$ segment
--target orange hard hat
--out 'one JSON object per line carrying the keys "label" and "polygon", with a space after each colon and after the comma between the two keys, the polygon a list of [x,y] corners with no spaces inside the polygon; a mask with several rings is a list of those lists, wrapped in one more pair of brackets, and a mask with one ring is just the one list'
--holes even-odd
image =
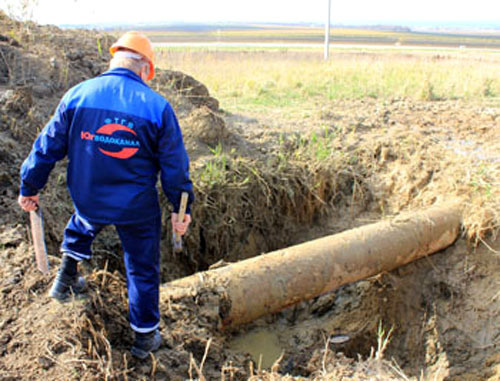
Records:
{"label": "orange hard hat", "polygon": [[134,31],[129,31],[120,37],[110,48],[110,52],[112,56],[121,48],[125,48],[137,52],[146,57],[149,62],[150,67],[150,71],[147,80],[151,80],[154,76],[154,66],[153,62],[154,56],[154,52],[150,41],[147,36],[142,33]]}

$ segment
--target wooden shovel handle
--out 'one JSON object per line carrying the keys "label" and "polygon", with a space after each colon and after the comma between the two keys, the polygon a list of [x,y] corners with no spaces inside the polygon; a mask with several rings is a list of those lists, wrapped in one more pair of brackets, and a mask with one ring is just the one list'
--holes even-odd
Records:
{"label": "wooden shovel handle", "polygon": [[[186,207],[187,209],[188,193],[186,192],[182,192],[180,206],[178,214],[178,221],[180,222],[184,222]],[[181,235],[180,235],[176,232],[174,232],[174,238],[177,244],[181,243]]]}

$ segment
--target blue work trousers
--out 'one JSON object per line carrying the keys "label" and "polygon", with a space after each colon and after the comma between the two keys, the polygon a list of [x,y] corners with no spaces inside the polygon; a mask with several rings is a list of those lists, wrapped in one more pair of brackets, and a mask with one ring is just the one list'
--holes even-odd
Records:
{"label": "blue work trousers", "polygon": [[[114,224],[120,238],[124,252],[124,260],[126,272],[129,306],[129,316],[131,328],[137,332],[145,333],[150,332],[158,328],[159,324],[160,253],[159,249],[161,225],[161,216],[139,224]],[[92,242],[105,225],[91,222],[76,213],[70,218],[64,233],[64,238],[61,248],[62,252],[77,260],[90,259]]]}

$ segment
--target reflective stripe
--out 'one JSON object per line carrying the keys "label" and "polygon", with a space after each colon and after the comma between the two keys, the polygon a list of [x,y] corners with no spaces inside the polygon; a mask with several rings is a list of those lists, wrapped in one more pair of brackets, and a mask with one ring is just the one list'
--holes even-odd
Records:
{"label": "reflective stripe", "polygon": [[69,249],[63,249],[62,248],[61,253],[65,254],[74,259],[78,261],[82,261],[84,259],[90,259],[91,256],[83,254],[68,250]]}
{"label": "reflective stripe", "polygon": [[131,328],[136,332],[141,333],[147,333],[151,332],[159,328],[160,323],[157,323],[154,327],[144,328],[140,328],[131,323],[130,324]]}

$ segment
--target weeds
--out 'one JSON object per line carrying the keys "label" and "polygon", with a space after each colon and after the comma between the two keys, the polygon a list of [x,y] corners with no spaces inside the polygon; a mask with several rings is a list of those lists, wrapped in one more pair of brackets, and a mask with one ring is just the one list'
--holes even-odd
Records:
{"label": "weeds", "polygon": [[[389,331],[387,333],[385,330],[382,326],[382,321],[379,321],[379,323],[377,331],[377,349],[375,353],[374,357],[377,361],[382,359],[388,344],[389,344],[393,330],[394,327],[391,327]],[[369,357],[373,357],[373,347],[372,349],[372,353]]]}
{"label": "weeds", "polygon": [[316,163],[317,164],[332,158],[336,155],[335,145],[339,143],[337,132],[333,130],[331,131],[328,126],[324,126],[322,131],[317,132],[313,131],[309,137],[302,135],[296,135],[291,137],[292,141],[288,141],[283,137],[280,138],[280,146],[282,147],[279,154],[280,162],[286,161],[289,158],[281,152],[286,149],[286,147],[291,145],[295,147],[293,154],[294,160],[303,160]]}
{"label": "weeds", "polygon": [[496,94],[495,89],[495,83],[494,79],[490,78],[485,78],[483,84],[483,95],[486,97],[495,97]]}
{"label": "weeds", "polygon": [[101,56],[102,58],[103,54],[101,42],[101,40],[98,36],[96,39],[96,43],[99,56]]}
{"label": "weeds", "polygon": [[224,151],[220,142],[215,148],[210,148],[210,150],[214,156],[214,157],[206,161],[205,165],[203,169],[199,174],[199,181],[204,184],[211,186],[217,184],[221,184],[226,183],[227,177],[227,165],[228,159]]}
{"label": "weeds", "polygon": [[495,183],[493,179],[488,171],[488,167],[482,164],[478,169],[473,175],[470,184],[477,192],[481,192],[485,195],[486,199],[490,199],[492,197],[493,193],[492,194],[493,187],[500,185],[500,183]]}
{"label": "weeds", "polygon": [[68,87],[69,77],[69,63],[66,59],[64,62],[64,64],[59,74],[59,87],[66,88]]}
{"label": "weeds", "polygon": [[422,89],[420,98],[423,100],[430,101],[435,101],[440,99],[438,95],[436,93],[435,87],[432,82],[428,79],[427,78],[424,82]]}
{"label": "weeds", "polygon": [[203,369],[208,353],[212,341],[211,337],[207,342],[205,349],[204,354],[199,366],[197,364],[192,354],[190,354],[189,374],[190,380],[193,380],[193,369],[195,370],[198,377],[194,380],[205,381],[207,380],[203,374]]}

